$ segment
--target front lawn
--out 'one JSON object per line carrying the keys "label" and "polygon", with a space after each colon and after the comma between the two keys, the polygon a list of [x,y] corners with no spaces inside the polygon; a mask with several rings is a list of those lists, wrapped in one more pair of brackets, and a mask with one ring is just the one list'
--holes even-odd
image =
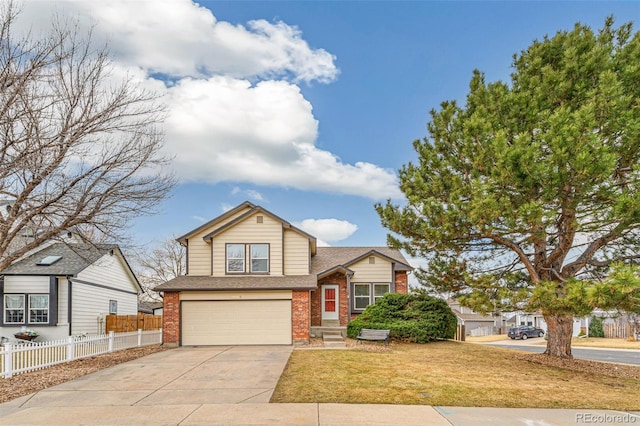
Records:
{"label": "front lawn", "polygon": [[575,360],[558,367],[537,364],[529,360],[542,361],[542,356],[474,344],[450,342],[440,342],[423,345],[393,343],[388,350],[374,351],[356,350],[294,350],[270,402],[289,402],[407,404],[421,404],[439,406],[573,408],[625,410],[640,410],[640,402],[635,395],[640,395],[640,367],[634,367]]}

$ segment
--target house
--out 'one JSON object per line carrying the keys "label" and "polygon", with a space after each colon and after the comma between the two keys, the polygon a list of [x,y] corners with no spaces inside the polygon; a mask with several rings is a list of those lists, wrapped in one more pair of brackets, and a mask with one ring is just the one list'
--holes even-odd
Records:
{"label": "house", "polygon": [[[507,327],[511,327],[523,325],[527,325],[542,329],[547,333],[547,324],[542,313],[540,312],[527,312],[517,311],[505,321]],[[588,331],[589,321],[589,317],[574,317],[573,324],[573,330],[572,335],[575,337],[579,336],[582,331],[585,335]]]}
{"label": "house", "polygon": [[462,306],[457,300],[451,298],[447,299],[447,303],[457,318],[458,325],[465,325],[465,335],[476,335],[476,333],[481,333],[478,335],[492,335],[495,327],[500,327],[501,325],[499,319],[490,315],[485,315],[479,314],[467,307]]}
{"label": "house", "polygon": [[155,287],[164,294],[163,325],[164,343],[171,345],[287,344],[308,342],[311,335],[320,336],[328,328],[344,331],[348,322],[387,292],[407,293],[407,274],[412,268],[400,252],[386,247],[317,247],[316,238],[260,206],[246,202],[180,237],[178,241],[187,248],[187,273]]}
{"label": "house", "polygon": [[138,314],[162,315],[163,303],[154,301],[138,301]]}
{"label": "house", "polygon": [[0,336],[9,337],[25,328],[39,333],[39,340],[51,340],[84,333],[93,334],[104,332],[105,314],[133,315],[137,314],[137,301],[141,288],[131,268],[117,245],[66,243],[53,243],[15,262],[0,273],[0,299],[2,306],[2,315],[0,319]]}

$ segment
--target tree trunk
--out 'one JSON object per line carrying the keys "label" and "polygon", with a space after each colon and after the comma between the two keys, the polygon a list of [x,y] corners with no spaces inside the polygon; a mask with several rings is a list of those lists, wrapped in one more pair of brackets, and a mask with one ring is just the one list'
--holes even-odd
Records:
{"label": "tree trunk", "polygon": [[545,320],[548,327],[547,335],[548,339],[545,354],[562,358],[572,358],[571,349],[571,341],[573,333],[573,316],[569,315],[545,315]]}

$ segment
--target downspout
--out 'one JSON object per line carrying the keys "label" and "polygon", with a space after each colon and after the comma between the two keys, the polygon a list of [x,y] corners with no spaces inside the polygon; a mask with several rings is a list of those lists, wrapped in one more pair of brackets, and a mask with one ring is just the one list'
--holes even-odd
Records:
{"label": "downspout", "polygon": [[68,333],[70,337],[72,334],[72,281],[70,280],[70,276],[67,276],[68,294],[68,304],[67,308],[68,324]]}
{"label": "downspout", "polygon": [[346,275],[347,291],[347,317],[348,323],[351,322],[351,301],[350,303],[351,297],[351,282],[350,280],[351,276],[348,272]]}

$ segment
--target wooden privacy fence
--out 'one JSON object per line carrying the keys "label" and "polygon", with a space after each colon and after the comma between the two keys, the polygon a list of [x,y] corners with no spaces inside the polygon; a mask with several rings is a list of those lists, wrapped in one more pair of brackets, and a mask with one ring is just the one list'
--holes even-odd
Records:
{"label": "wooden privacy fence", "polygon": [[621,338],[625,339],[632,335],[631,325],[622,323],[611,323],[603,325],[603,329],[605,338]]}
{"label": "wooden privacy fence", "polygon": [[53,365],[120,350],[162,343],[162,331],[139,331],[117,334],[112,332],[108,334],[81,336],[72,336],[61,340],[38,342],[25,342],[11,343],[7,342],[0,346],[0,378],[10,378],[16,374],[47,368]]}
{"label": "wooden privacy fence", "polygon": [[157,330],[162,328],[162,316],[145,314],[140,314],[136,315],[106,315],[106,328],[105,332],[108,333],[112,331],[117,333],[134,331],[139,330]]}

